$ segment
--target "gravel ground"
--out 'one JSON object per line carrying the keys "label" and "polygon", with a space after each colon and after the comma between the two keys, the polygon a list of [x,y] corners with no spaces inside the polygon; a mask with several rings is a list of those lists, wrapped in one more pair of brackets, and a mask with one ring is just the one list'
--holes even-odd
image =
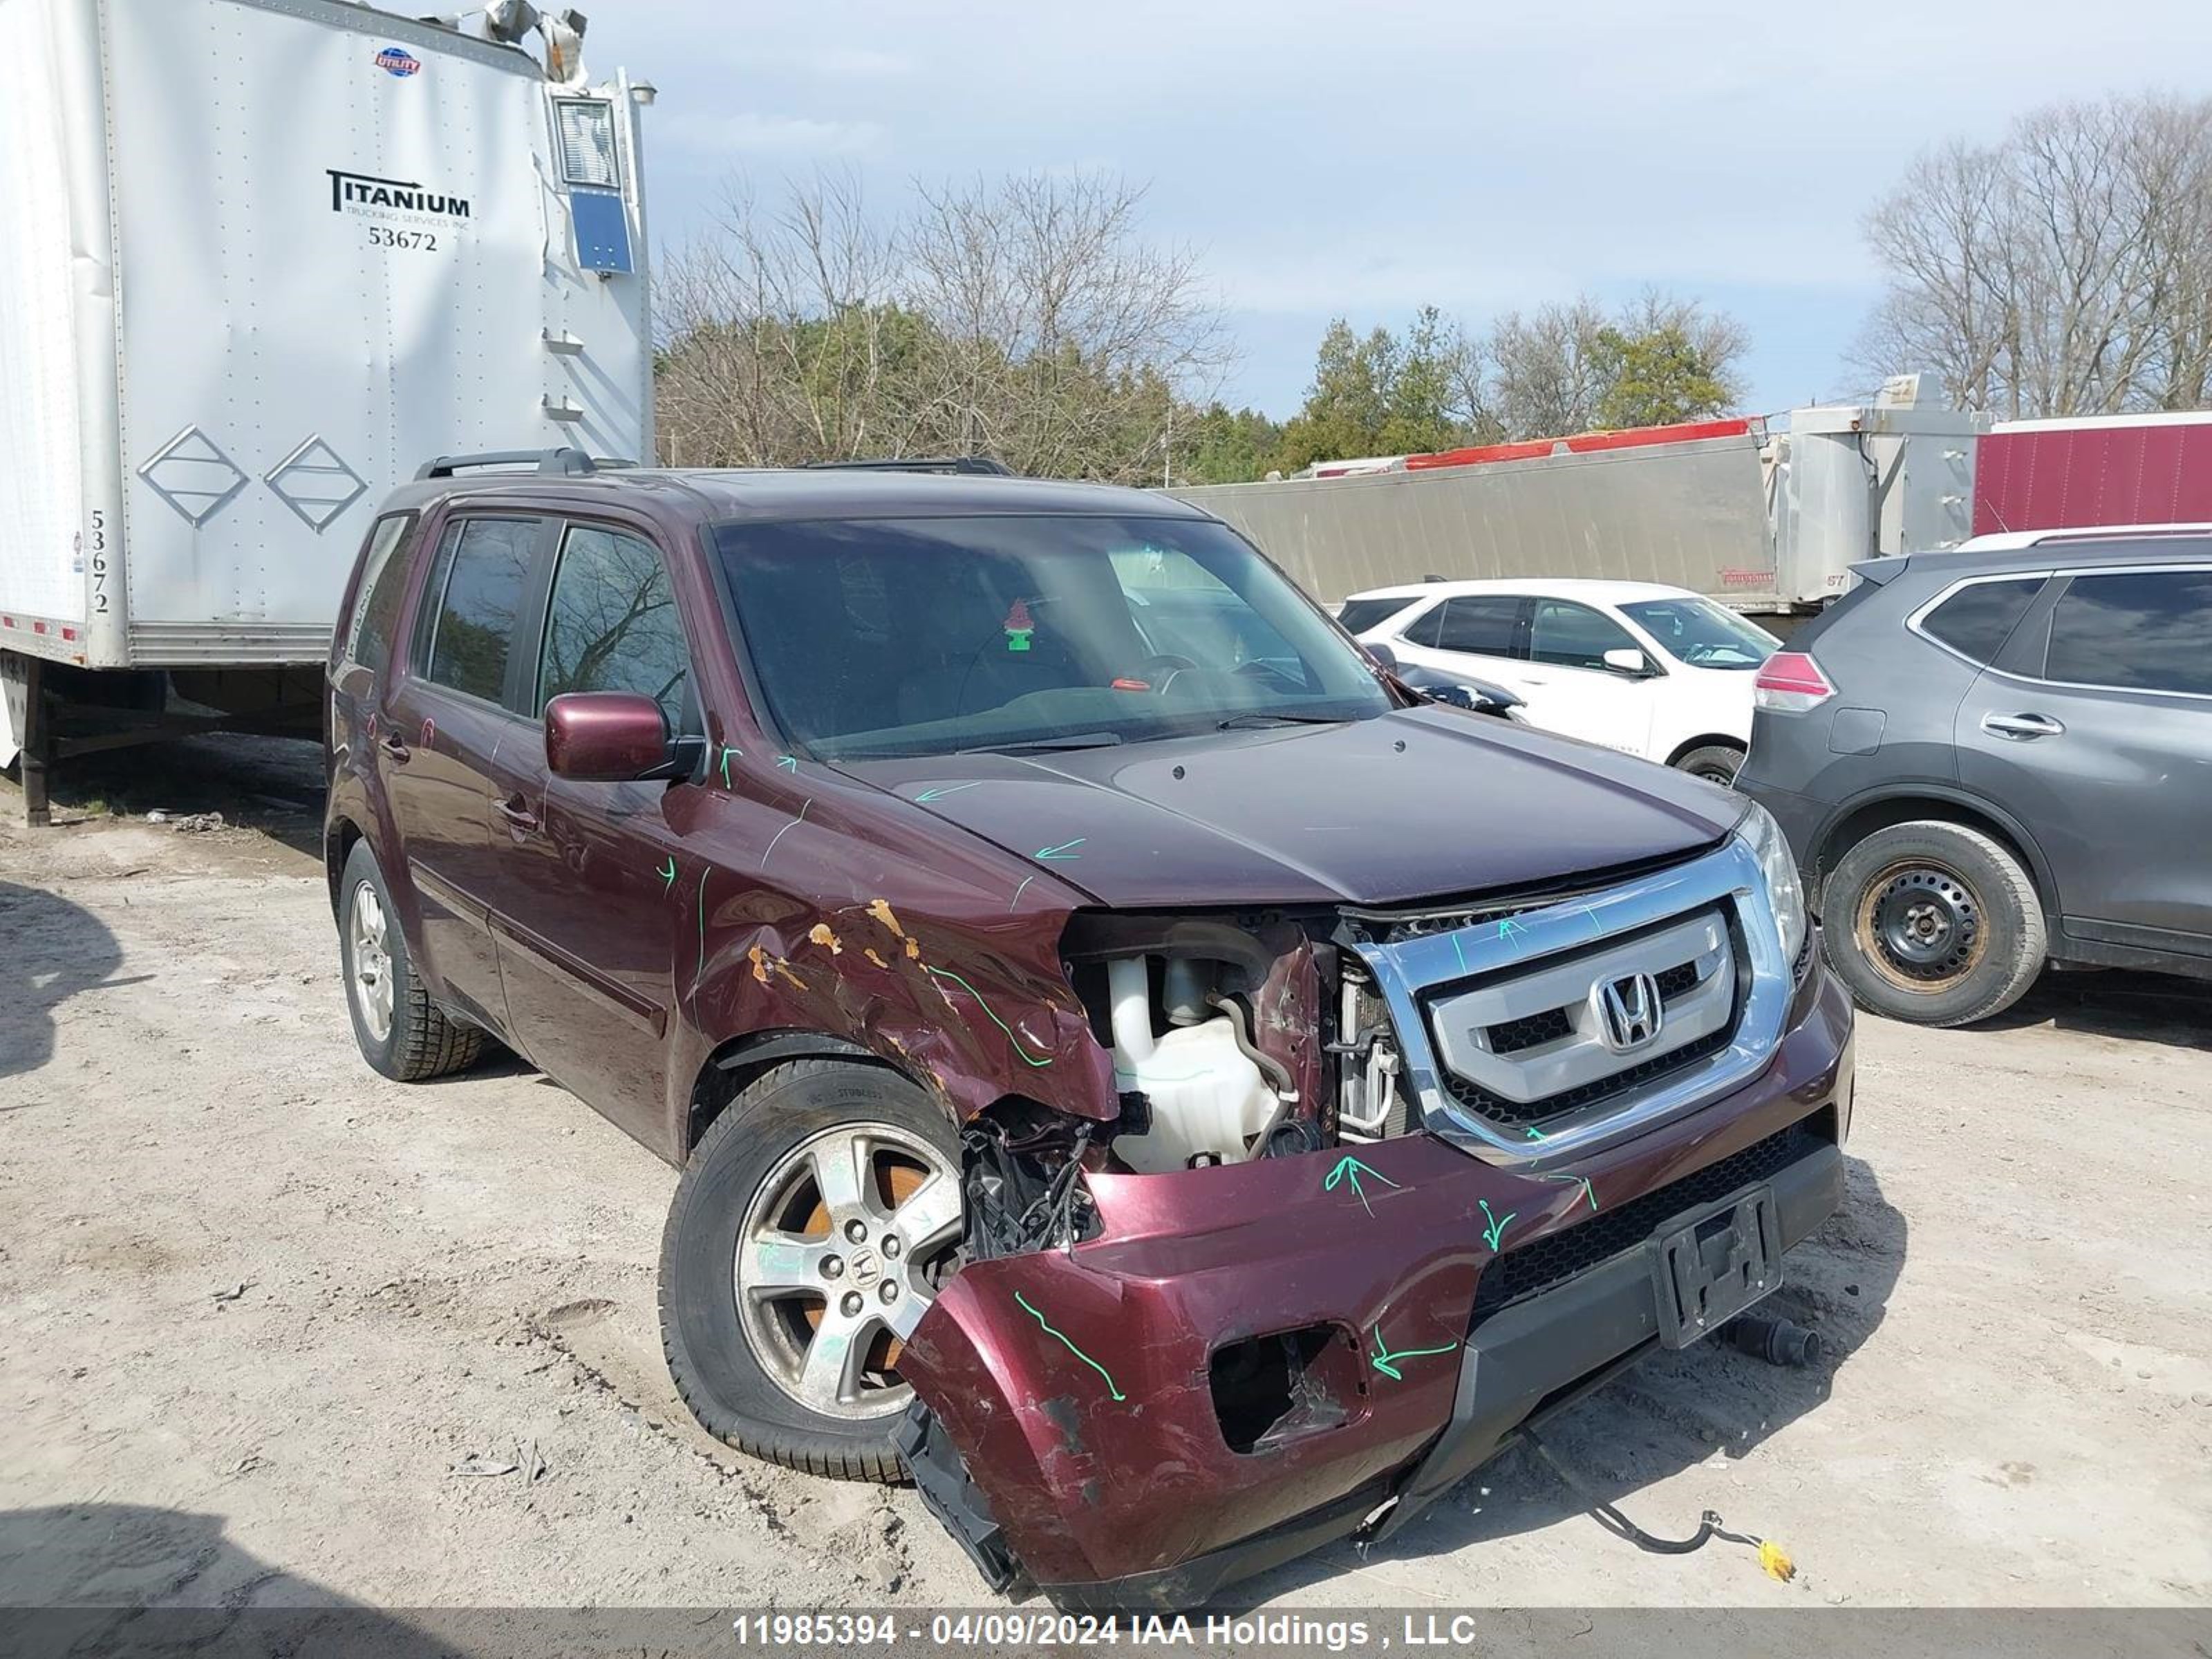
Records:
{"label": "gravel ground", "polygon": [[[750,1463],[694,1429],[666,1382],[654,1325],[654,1258],[674,1173],[556,1086],[512,1062],[415,1089],[376,1078],[352,1048],[314,841],[315,754],[303,744],[202,741],[72,769],[54,830],[23,830],[18,795],[0,785],[0,1386],[12,1409],[0,1453],[0,1604],[137,1600],[235,1607],[343,1600],[378,1606],[970,1605],[987,1599],[971,1568],[908,1492],[826,1483]],[[1644,1555],[1603,1534],[1533,1458],[1509,1454],[1370,1559],[1333,1548],[1247,1586],[1240,1606],[2197,1606],[2212,1600],[2212,1003],[2200,986],[2115,975],[2053,976],[1998,1026],[1962,1033],[1863,1023],[1849,1210],[1797,1256],[1784,1306],[1824,1332],[1828,1358],[1809,1374],[1701,1349],[1658,1359],[1586,1402],[1550,1437],[1556,1449],[1651,1531],[1686,1534],[1704,1509],[1787,1546],[1802,1571],[1785,1587],[1727,1545],[1680,1559]],[[231,827],[186,834],[106,807],[225,810]]]}

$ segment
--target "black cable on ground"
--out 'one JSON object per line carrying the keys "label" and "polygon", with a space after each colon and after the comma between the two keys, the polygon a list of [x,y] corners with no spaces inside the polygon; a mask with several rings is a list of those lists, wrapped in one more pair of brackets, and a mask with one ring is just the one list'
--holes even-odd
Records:
{"label": "black cable on ground", "polygon": [[1600,1497],[1561,1462],[1534,1431],[1524,1430],[1521,1437],[1545,1463],[1577,1497],[1589,1505],[1589,1514],[1610,1534],[1653,1554],[1681,1555],[1694,1552],[1715,1538],[1756,1549],[1761,1566],[1770,1576],[1785,1583],[1795,1575],[1794,1564],[1780,1547],[1753,1535],[1727,1530],[1717,1511],[1704,1510],[1697,1533],[1684,1540],[1662,1539],[1638,1527],[1608,1501]]}

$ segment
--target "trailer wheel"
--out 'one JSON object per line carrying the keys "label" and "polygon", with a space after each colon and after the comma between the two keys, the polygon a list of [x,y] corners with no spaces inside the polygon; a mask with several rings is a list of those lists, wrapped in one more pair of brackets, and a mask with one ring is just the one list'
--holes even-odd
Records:
{"label": "trailer wheel", "polygon": [[664,1351],[678,1393],[707,1431],[750,1455],[822,1476],[890,1482],[903,1478],[892,1439],[913,1395],[898,1370],[904,1340],[954,1269],[963,1231],[959,1145],[948,1119],[919,1086],[885,1066],[805,1059],[779,1066],[746,1088],[713,1122],[690,1156],[665,1223],[659,1298]]}
{"label": "trailer wheel", "polygon": [[1675,769],[1724,786],[1731,786],[1746,757],[1745,750],[1731,744],[1707,744],[1692,749],[1680,756],[1673,763]]}
{"label": "trailer wheel", "polygon": [[479,1058],[487,1039],[484,1031],[447,1017],[429,998],[413,970],[402,925],[369,844],[365,840],[356,842],[345,863],[340,882],[339,938],[349,1011],[358,1047],[373,1068],[387,1078],[407,1082],[423,1081],[464,1069]]}

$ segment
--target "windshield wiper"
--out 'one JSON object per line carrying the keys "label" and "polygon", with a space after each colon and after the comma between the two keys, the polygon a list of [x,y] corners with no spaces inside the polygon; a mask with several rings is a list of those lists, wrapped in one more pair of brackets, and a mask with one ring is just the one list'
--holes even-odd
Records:
{"label": "windshield wiper", "polygon": [[1225,731],[1261,724],[1296,725],[1332,725],[1350,723],[1352,717],[1268,711],[1251,711],[1229,716],[1218,722],[1217,729]]}
{"label": "windshield wiper", "polygon": [[992,752],[1011,753],[1033,750],[1075,750],[1115,745],[1125,742],[1121,735],[1110,732],[1056,734],[1025,739],[1012,739],[1000,743],[981,744],[961,749],[954,752],[963,755]]}

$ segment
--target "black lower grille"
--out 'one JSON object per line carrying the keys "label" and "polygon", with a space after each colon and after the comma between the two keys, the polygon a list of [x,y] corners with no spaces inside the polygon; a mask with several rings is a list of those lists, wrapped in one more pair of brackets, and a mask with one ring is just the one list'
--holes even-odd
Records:
{"label": "black lower grille", "polygon": [[1663,1001],[1670,1001],[1694,988],[1698,983],[1698,963],[1692,961],[1680,964],[1657,975],[1655,980],[1656,988]]}
{"label": "black lower grille", "polygon": [[1771,1176],[1831,1142],[1806,1121],[1795,1125],[1693,1173],[1492,1260],[1478,1282],[1473,1323],[1647,1241],[1674,1217]]}
{"label": "black lower grille", "polygon": [[1484,1119],[1516,1127],[1537,1125],[1662,1079],[1674,1072],[1724,1050],[1734,1038],[1733,1027],[1725,1027],[1694,1042],[1589,1084],[1530,1102],[1516,1102],[1483,1088],[1453,1073],[1444,1077],[1444,1088],[1455,1102]]}

